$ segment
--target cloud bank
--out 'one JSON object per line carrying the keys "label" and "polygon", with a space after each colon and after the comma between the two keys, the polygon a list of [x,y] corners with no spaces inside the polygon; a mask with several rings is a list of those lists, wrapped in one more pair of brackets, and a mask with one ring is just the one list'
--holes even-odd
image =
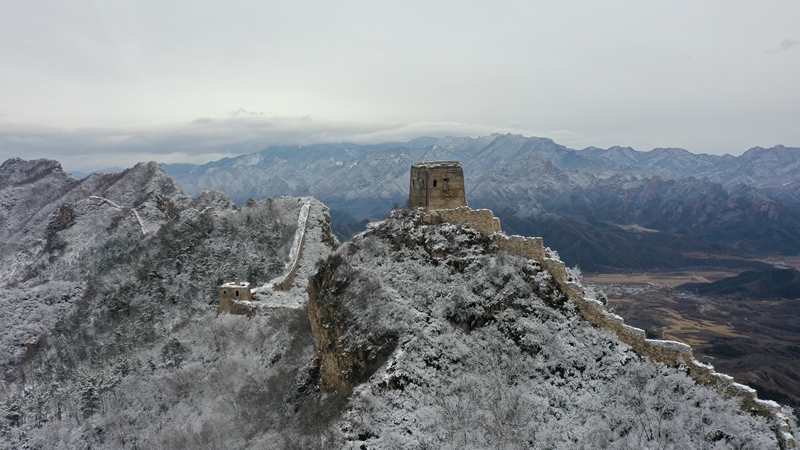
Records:
{"label": "cloud bank", "polygon": [[174,124],[155,124],[125,128],[84,128],[69,130],[30,125],[13,124],[0,121],[0,161],[13,157],[58,159],[66,170],[90,171],[111,167],[128,167],[140,161],[153,160],[164,163],[203,163],[225,157],[255,152],[272,145],[307,145],[321,143],[349,142],[363,144],[404,141],[423,136],[467,135],[475,136],[501,132],[521,133],[521,130],[486,125],[449,122],[387,123],[334,122],[316,119],[310,116],[296,117],[281,117],[239,109],[226,118],[199,118],[188,123]]}

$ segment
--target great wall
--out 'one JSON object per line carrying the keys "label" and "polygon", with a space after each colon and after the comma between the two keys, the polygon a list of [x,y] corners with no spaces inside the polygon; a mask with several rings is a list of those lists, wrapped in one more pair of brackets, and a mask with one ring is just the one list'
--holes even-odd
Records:
{"label": "great wall", "polygon": [[[648,339],[644,330],[625,324],[623,318],[606,310],[605,304],[595,299],[587,297],[583,288],[577,281],[570,278],[565,265],[554,251],[544,246],[543,239],[539,237],[507,236],[502,231],[499,219],[493,216],[492,210],[473,210],[467,206],[461,164],[454,161],[419,162],[411,167],[409,208],[414,208],[421,212],[421,225],[433,225],[448,223],[462,225],[479,231],[490,237],[502,253],[537,261],[551,274],[565,295],[574,302],[582,316],[593,325],[613,333],[636,353],[658,363],[682,369],[698,383],[714,387],[725,396],[739,398],[742,409],[766,418],[771,422],[782,449],[795,449],[796,445],[786,418],[779,404],[773,401],[758,399],[756,390],[743,384],[737,383],[730,376],[716,372],[712,366],[696,360],[689,345],[675,341]],[[269,284],[275,292],[289,290],[297,273],[302,255],[305,234],[308,227],[308,203],[305,204],[305,216],[301,212],[289,262],[283,275]],[[234,301],[226,312],[251,315],[255,313],[254,301]],[[267,294],[268,287],[257,289],[263,294]]]}
{"label": "great wall", "polygon": [[[313,234],[315,239],[332,247],[336,245],[329,229],[329,216],[325,213],[328,208],[312,198],[301,198],[302,205],[298,214],[297,225],[289,252],[288,259],[281,274],[260,286],[254,287],[250,282],[238,280],[226,282],[219,286],[220,301],[218,312],[251,316],[274,307],[297,307],[301,306],[296,300],[297,296],[305,296],[308,274],[298,279],[298,274],[304,267],[308,271],[312,271],[316,261],[304,251],[309,234]],[[319,221],[314,228],[310,224],[312,218]]]}

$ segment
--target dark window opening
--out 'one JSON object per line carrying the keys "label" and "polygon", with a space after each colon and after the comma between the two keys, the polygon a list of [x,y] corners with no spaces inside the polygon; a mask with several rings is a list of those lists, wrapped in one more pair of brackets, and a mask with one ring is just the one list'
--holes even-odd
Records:
{"label": "dark window opening", "polygon": [[238,297],[239,297],[239,292],[237,289],[235,292],[235,296]]}
{"label": "dark window opening", "polygon": [[433,187],[437,187],[437,180],[434,180],[433,183]]}
{"label": "dark window opening", "polygon": [[225,290],[223,290],[223,294],[225,294],[226,296],[227,292],[226,290]]}

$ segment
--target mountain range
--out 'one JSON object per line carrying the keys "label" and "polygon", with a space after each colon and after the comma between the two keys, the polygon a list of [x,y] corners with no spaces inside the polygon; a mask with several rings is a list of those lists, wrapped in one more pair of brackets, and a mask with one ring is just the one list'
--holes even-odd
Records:
{"label": "mountain range", "polygon": [[[142,163],[119,174],[96,174],[80,181],[64,173],[57,161],[12,159],[0,165],[0,224],[3,272],[0,281],[0,376],[0,448],[190,449],[309,448],[784,448],[792,444],[793,417],[785,417],[775,402],[753,400],[754,391],[694,360],[664,365],[642,355],[641,346],[687,356],[688,345],[644,339],[644,331],[622,325],[622,318],[596,308],[596,319],[617,326],[617,332],[593,324],[574,296],[582,289],[551,249],[540,260],[506,253],[487,234],[457,223],[426,224],[417,211],[399,210],[341,245],[331,235],[327,206],[312,198],[282,197],[235,204],[218,191],[191,197],[155,163]],[[219,284],[233,277],[253,282],[256,294],[247,315],[219,314]],[[271,282],[292,266],[293,253],[298,259],[296,275],[284,291]],[[686,374],[689,370],[708,374],[705,384]],[[588,295],[579,302],[603,306]]]}
{"label": "mountain range", "polygon": [[[299,147],[271,147],[256,153],[199,165],[176,164],[163,166],[188,192],[196,195],[208,188],[223,191],[239,205],[248,199],[287,195],[312,195],[330,206],[335,230],[342,240],[363,229],[363,224],[384,215],[407,199],[409,165],[427,160],[458,160],[463,164],[469,205],[493,209],[508,231],[524,235],[541,235],[551,243],[568,263],[590,271],[667,268],[706,265],[741,266],[743,255],[798,254],[800,245],[800,149],[778,146],[767,149],[756,147],[738,157],[694,154],[682,149],[656,149],[646,153],[620,147],[573,150],[547,139],[514,135],[493,135],[484,137],[422,138],[406,142],[375,145],[336,144]],[[686,255],[697,250],[723,256],[699,261]],[[764,268],[756,262],[749,262],[751,268]]]}

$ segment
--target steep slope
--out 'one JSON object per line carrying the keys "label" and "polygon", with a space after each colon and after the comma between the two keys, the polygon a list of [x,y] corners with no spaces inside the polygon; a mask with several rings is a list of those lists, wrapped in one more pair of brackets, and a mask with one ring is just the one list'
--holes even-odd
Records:
{"label": "steep slope", "polygon": [[336,394],[350,394],[350,402],[331,439],[337,448],[641,448],[778,448],[767,422],[739,411],[737,403],[713,390],[696,385],[684,372],[652,363],[636,354],[613,335],[588,324],[551,274],[536,261],[503,254],[488,236],[456,224],[423,225],[418,216],[395,212],[392,218],[370,225],[369,231],[353,238],[328,259],[311,285],[309,316],[318,343],[319,389]]}

